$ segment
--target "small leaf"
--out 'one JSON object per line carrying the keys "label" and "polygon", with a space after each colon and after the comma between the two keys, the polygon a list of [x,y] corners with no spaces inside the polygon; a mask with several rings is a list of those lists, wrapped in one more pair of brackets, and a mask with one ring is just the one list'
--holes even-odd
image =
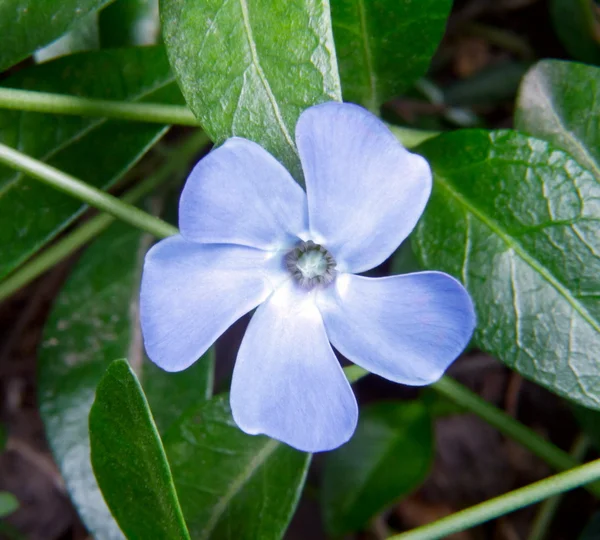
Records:
{"label": "small leaf", "polygon": [[190,539],[187,530],[163,446],[143,391],[135,375],[125,360],[116,360],[110,366],[98,386],[89,417],[91,449],[91,460],[95,474],[105,499],[121,529],[128,538],[147,538]]}
{"label": "small leaf", "polygon": [[89,440],[87,419],[97,386],[112,359],[128,356],[138,372],[144,386],[160,431],[164,433],[185,409],[211,396],[213,353],[209,353],[183,373],[165,373],[145,358],[137,319],[139,284],[144,253],[150,244],[150,237],[122,223],[116,223],[98,238],[84,254],[58,296],[45,328],[44,340],[39,356],[39,402],[47,437],[72,499],[88,530],[98,539],[113,539],[122,537],[103,500],[93,474],[89,458]]}
{"label": "small leaf", "polygon": [[596,64],[600,63],[600,9],[593,0],[581,0],[574,2],[570,0],[551,0],[550,9],[553,24],[559,38],[567,50],[576,60]]}
{"label": "small leaf", "polygon": [[600,118],[600,107],[590,105],[600,102],[600,68],[569,62],[554,60],[545,60],[538,63],[528,72],[521,85],[515,118],[517,128],[534,136],[545,139],[569,153],[584,167],[591,171],[600,182],[600,132],[597,128]]}
{"label": "small leaf", "polygon": [[87,15],[109,3],[112,0],[62,0],[58,3],[53,0],[2,0],[0,4],[0,36],[2,36],[2,47],[0,47],[0,72],[23,59],[39,48],[55,40],[68,31],[70,27]]}
{"label": "small leaf", "polygon": [[260,144],[284,164],[299,181],[303,177],[294,141],[295,124],[301,112],[310,105],[331,100],[342,100],[330,22],[328,0],[296,0],[292,2],[276,2],[261,0],[209,0],[202,2],[194,0],[161,0],[161,15],[164,37],[170,60],[186,100],[208,134],[217,144],[234,135],[250,139]]}
{"label": "small leaf", "polygon": [[19,503],[16,497],[12,494],[8,492],[0,492],[0,518],[3,518],[11,514],[16,511],[19,507]]}
{"label": "small leaf", "polygon": [[343,90],[344,100],[361,104],[376,112],[381,104],[407,89],[425,73],[444,32],[447,19],[452,6],[452,0],[385,0],[381,1],[359,0],[331,0],[333,28]]}
{"label": "small leaf", "polygon": [[229,406],[229,395],[217,396],[181,418],[164,437],[164,443],[191,536],[196,540],[215,538],[275,540],[282,538],[299,500],[311,457],[265,436],[251,436],[240,431],[233,421]]}
{"label": "small leaf", "polygon": [[[100,118],[85,118],[14,111],[0,110],[0,141],[75,176],[96,187],[106,189],[123,176],[166,131],[166,126],[114,121]],[[4,86],[98,98],[131,101],[144,100],[180,103],[182,99],[174,81],[163,47],[91,52],[75,55],[22,71],[3,82]],[[86,207],[79,201],[33,179],[0,165],[0,243],[2,250],[0,261],[0,279],[6,275],[48,242],[73,221]]]}
{"label": "small leaf", "polygon": [[600,373],[597,368],[600,346],[600,183],[567,154],[544,141],[515,132],[467,130],[441,136],[425,143],[419,149],[430,162],[434,173],[434,189],[424,215],[412,238],[416,253],[426,268],[443,270],[462,280],[474,300],[478,318],[475,340],[480,347],[526,377],[562,396],[588,407],[600,408]]}
{"label": "small leaf", "polygon": [[103,48],[114,47],[155,45],[158,41],[160,36],[160,29],[158,5],[158,0],[117,0],[99,13],[100,37]]}
{"label": "small leaf", "polygon": [[427,407],[418,401],[412,402],[382,402],[362,408],[356,432],[350,441],[339,449],[327,454],[324,471],[321,501],[326,528],[331,535],[341,535],[362,529],[370,519],[394,501],[410,493],[422,483],[428,474],[433,457],[433,438],[431,420]]}

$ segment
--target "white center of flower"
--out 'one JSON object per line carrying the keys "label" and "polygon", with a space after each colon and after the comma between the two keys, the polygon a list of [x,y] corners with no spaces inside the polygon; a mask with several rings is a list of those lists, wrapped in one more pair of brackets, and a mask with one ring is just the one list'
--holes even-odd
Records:
{"label": "white center of flower", "polygon": [[285,263],[287,268],[300,285],[307,288],[311,288],[319,284],[324,285],[332,282],[336,273],[336,261],[332,256],[324,247],[309,240],[300,242],[295,248],[288,253],[285,258]]}

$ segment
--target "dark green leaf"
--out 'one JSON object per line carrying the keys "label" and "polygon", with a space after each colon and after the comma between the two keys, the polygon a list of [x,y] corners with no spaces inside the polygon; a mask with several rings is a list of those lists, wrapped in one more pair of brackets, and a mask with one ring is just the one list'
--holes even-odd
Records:
{"label": "dark green leaf", "polygon": [[594,0],[551,0],[550,9],[553,23],[558,36],[569,53],[577,60],[589,63],[600,63],[600,31],[599,8],[594,4]]}
{"label": "dark green leaf", "polygon": [[302,175],[294,139],[295,124],[299,115],[305,108],[320,102],[342,99],[330,23],[329,2],[325,0],[295,0],[283,2],[268,0],[236,0],[229,2],[218,0],[161,0],[161,14],[163,33],[169,56],[185,98],[209,136],[218,144],[234,135],[250,139],[260,144],[278,159],[300,180]]}
{"label": "dark green leaf", "polygon": [[472,296],[479,316],[475,339],[479,346],[522,374],[554,392],[588,407],[600,408],[600,373],[597,367],[600,347],[600,184],[567,154],[544,141],[509,131],[490,132],[474,130],[443,135],[422,145],[419,149],[429,160],[434,172],[434,190],[424,215],[413,236],[413,244],[425,267],[447,271],[463,281]]}
{"label": "dark green leaf", "polygon": [[89,459],[89,443],[87,419],[96,388],[111,359],[127,356],[139,374],[152,408],[159,430],[163,433],[182,412],[194,404],[210,396],[212,387],[212,354],[209,354],[183,373],[165,373],[144,357],[137,318],[139,281],[144,253],[151,238],[123,224],[114,224],[85,252],[57,299],[46,326],[43,345],[39,357],[39,401],[48,439],[73,501],[90,532],[98,539],[117,538],[120,534],[103,501],[95,480]]}
{"label": "dark green leaf", "polygon": [[577,421],[592,443],[597,450],[600,450],[600,412],[596,410],[592,410],[581,406],[574,406],[572,409],[574,415]]}
{"label": "dark green leaf", "polygon": [[517,128],[534,136],[545,139],[568,152],[582,165],[593,173],[600,182],[600,132],[597,128],[600,118],[600,108],[595,104],[600,103],[600,68],[569,62],[554,60],[544,60],[535,65],[524,78],[520,91],[515,120]]}
{"label": "dark green leaf", "polygon": [[592,518],[579,538],[579,540],[600,540],[600,513],[595,513]]}
{"label": "dark green leaf", "polygon": [[343,90],[344,100],[361,104],[375,112],[381,104],[405,90],[426,72],[432,57],[444,32],[446,21],[452,6],[452,0],[382,0],[378,1],[364,0],[331,0],[333,28]]}
{"label": "dark green leaf", "polygon": [[98,386],[89,417],[91,460],[94,472],[106,501],[121,529],[128,538],[185,539],[189,537],[165,453],[147,401],[137,378],[125,360],[116,360],[110,366]]}
{"label": "dark green leaf", "polygon": [[324,472],[321,499],[326,529],[334,536],[362,529],[370,519],[395,500],[409,493],[419,486],[427,476],[433,457],[433,439],[431,419],[427,407],[420,402],[382,402],[362,408],[356,432],[348,443],[327,455]]}
{"label": "dark green leaf", "polygon": [[112,0],[62,0],[58,3],[54,0],[1,0],[0,5],[0,36],[2,36],[2,45],[0,49],[0,72],[28,56],[40,47],[52,42],[69,30],[71,26],[88,14],[107,4]]}
{"label": "dark green leaf", "polygon": [[99,21],[102,47],[117,47],[151,45],[156,44],[159,38],[160,30],[158,6],[158,0],[117,0],[99,13]]}
{"label": "dark green leaf", "polygon": [[164,437],[164,443],[191,536],[195,539],[246,539],[275,540],[281,538],[292,516],[300,496],[311,455],[300,452],[264,436],[250,436],[239,430],[232,419],[228,395],[219,395],[184,416]]}
{"label": "dark green leaf", "polygon": [[5,517],[16,511],[19,507],[18,501],[14,495],[10,493],[6,492],[0,492],[0,518]]}
{"label": "dark green leaf", "polygon": [[[40,159],[97,187],[105,189],[113,184],[165,133],[166,126],[114,121],[96,118],[83,118],[1,110],[0,115],[0,141],[36,158]],[[181,103],[181,96],[172,77],[163,48],[148,48],[102,51],[75,55],[26,70],[3,82],[4,86],[118,100],[145,100]],[[0,243],[2,250],[0,261],[0,278],[7,274],[72,222],[86,208],[81,202],[6,167],[0,167]]]}

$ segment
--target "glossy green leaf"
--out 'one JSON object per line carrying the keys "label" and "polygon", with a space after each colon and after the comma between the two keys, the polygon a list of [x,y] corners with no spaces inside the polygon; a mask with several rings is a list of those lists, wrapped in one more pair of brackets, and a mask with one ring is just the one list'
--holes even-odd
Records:
{"label": "glossy green leaf", "polygon": [[55,40],[68,31],[70,27],[87,15],[107,4],[113,0],[61,0],[57,2],[53,0],[2,0],[0,4],[0,36],[2,36],[2,45],[0,49],[0,72],[23,59],[39,48]]}
{"label": "glossy green leaf", "polygon": [[88,416],[97,386],[112,358],[128,357],[140,377],[160,432],[164,433],[185,409],[210,396],[212,388],[212,355],[208,354],[183,373],[165,373],[145,358],[137,318],[139,282],[144,253],[150,244],[151,238],[124,224],[117,223],[100,236],[83,255],[56,300],[45,329],[43,345],[39,355],[39,402],[47,437],[74,504],[90,532],[98,539],[120,538],[121,534],[104,503],[93,474],[89,458]]}
{"label": "glossy green leaf", "polygon": [[293,514],[301,493],[311,456],[264,436],[251,436],[240,431],[233,421],[229,406],[229,396],[223,393],[186,414],[164,437],[164,443],[191,536],[196,540],[219,539],[248,539],[275,540],[281,538]]}
{"label": "glossy green leaf", "polygon": [[94,472],[109,508],[127,538],[190,539],[187,530],[163,446],[143,391],[137,378],[125,360],[117,360],[112,363],[99,383],[89,417],[91,460]]}
{"label": "glossy green leaf", "polygon": [[8,492],[0,492],[0,518],[6,517],[16,511],[19,507],[19,503],[16,497],[12,494]]}
{"label": "glossy green leaf", "polygon": [[158,0],[116,0],[114,3],[102,10],[99,14],[100,35],[102,47],[106,48],[111,47],[138,46],[153,45],[158,42],[160,35],[160,29],[158,5]]}
{"label": "glossy green leaf", "polygon": [[556,33],[569,53],[577,60],[589,63],[600,64],[600,11],[594,4],[594,0],[551,0],[550,9],[552,20]]}
{"label": "glossy green leaf", "polygon": [[597,127],[600,121],[600,75],[600,68],[577,63],[554,60],[544,60],[535,65],[524,78],[520,90],[515,118],[515,123],[518,129],[548,141],[568,152],[583,166],[592,172],[600,182],[600,132]]}
{"label": "glossy green leaf", "polygon": [[444,33],[447,18],[452,6],[452,0],[331,0],[331,7],[334,37],[342,83],[344,100],[358,103],[374,111],[383,103],[407,89],[426,72],[432,57]]}
{"label": "glossy green leaf", "polygon": [[419,401],[411,402],[382,402],[362,408],[356,432],[350,441],[340,448],[327,454],[324,471],[321,498],[323,516],[327,530],[332,535],[341,535],[362,529],[370,519],[399,498],[410,493],[424,481],[430,468],[434,453],[432,425],[427,407]]}
{"label": "glossy green leaf", "polygon": [[[42,160],[99,188],[108,188],[136,163],[139,159],[165,132],[166,126],[88,118],[0,110],[0,141],[25,153]],[[182,98],[172,77],[164,49],[157,47],[92,52],[71,56],[26,70],[3,82],[4,86],[117,100],[143,100],[181,103]],[[72,222],[86,208],[81,202],[3,165],[0,169],[0,243],[2,250],[0,261],[0,279],[10,272]]]}
{"label": "glossy green leaf", "polygon": [[218,144],[234,135],[251,139],[265,148],[283,163],[300,180],[302,175],[294,139],[295,124],[300,113],[306,108],[317,103],[332,100],[342,100],[330,21],[328,0],[293,0],[282,2],[267,0],[236,0],[229,2],[218,0],[160,0],[163,34],[169,56],[185,98],[209,136]]}
{"label": "glossy green leaf", "polygon": [[600,375],[597,362],[600,352],[600,185],[590,172],[584,169],[567,154],[544,141],[509,131],[490,132],[475,130],[454,132],[427,142],[419,148],[434,170],[434,189],[424,215],[413,236],[413,245],[425,267],[446,271],[462,280],[472,295],[479,318],[474,340],[480,347],[530,379],[558,394],[588,407],[600,408]]}

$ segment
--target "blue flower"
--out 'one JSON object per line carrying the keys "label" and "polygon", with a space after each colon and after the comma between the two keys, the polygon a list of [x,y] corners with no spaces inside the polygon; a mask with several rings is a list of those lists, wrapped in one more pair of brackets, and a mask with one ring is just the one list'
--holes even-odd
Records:
{"label": "blue flower", "polygon": [[197,360],[233,322],[258,306],[242,341],[234,370],[230,398],[234,421],[248,434],[265,434],[306,452],[330,450],[346,442],[354,432],[358,414],[356,400],[331,346],[355,363],[387,379],[409,385],[425,385],[437,380],[468,343],[476,320],[469,295],[458,281],[441,272],[425,272],[374,279],[356,275],[382,263],[411,232],[423,211],[431,191],[432,177],[427,161],[403,148],[380,120],[358,106],[331,102],[306,109],[296,125],[296,142],[306,181],[306,193],[292,178],[282,165],[260,146],[243,138],[231,138],[197,164],[182,191],[179,215],[181,234],[159,242],[146,255],[141,290],[141,321],[146,350],[153,361],[168,372],[184,370]]}

